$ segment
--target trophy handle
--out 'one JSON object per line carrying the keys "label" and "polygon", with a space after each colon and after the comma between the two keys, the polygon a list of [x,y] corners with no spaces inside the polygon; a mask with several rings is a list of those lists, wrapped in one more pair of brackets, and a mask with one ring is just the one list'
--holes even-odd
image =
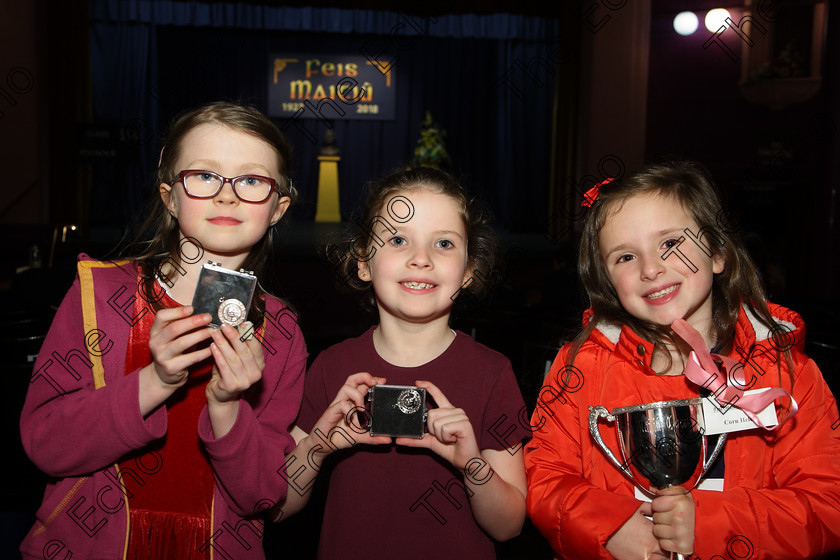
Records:
{"label": "trophy handle", "polygon": [[590,406],[589,426],[590,432],[593,438],[598,445],[617,468],[633,481],[633,477],[628,468],[620,462],[610,448],[604,442],[600,433],[598,419],[602,417],[606,418],[610,422],[615,421],[615,417],[603,406]]}
{"label": "trophy handle", "polygon": [[[709,468],[714,462],[718,456],[721,452],[727,439],[727,433],[720,433],[718,437],[715,447],[711,454],[707,459],[703,467],[703,475],[705,475]],[[699,479],[698,482],[699,485]]]}

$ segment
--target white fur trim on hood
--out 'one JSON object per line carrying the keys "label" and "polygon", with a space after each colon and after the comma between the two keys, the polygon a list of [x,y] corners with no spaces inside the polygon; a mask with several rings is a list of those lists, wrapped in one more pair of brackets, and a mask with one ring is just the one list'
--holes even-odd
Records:
{"label": "white fur trim on hood", "polygon": [[746,306],[742,305],[742,308],[745,312],[745,314],[754,330],[756,342],[767,340],[777,333],[782,334],[777,331],[784,330],[791,333],[797,330],[796,326],[792,322],[785,321],[776,317],[772,317],[773,321],[778,325],[784,328],[776,330],[772,329],[769,329],[759,321],[757,317],[751,313],[751,312]]}
{"label": "white fur trim on hood", "polygon": [[[741,305],[754,331],[756,342],[765,341],[772,337],[775,331],[766,327],[758,319],[746,306]],[[615,323],[602,322],[597,323],[596,329],[614,344],[618,344],[621,333],[621,327]],[[788,332],[792,332],[796,331],[796,326],[791,322],[780,319],[776,317],[772,317],[774,322],[784,328]]]}

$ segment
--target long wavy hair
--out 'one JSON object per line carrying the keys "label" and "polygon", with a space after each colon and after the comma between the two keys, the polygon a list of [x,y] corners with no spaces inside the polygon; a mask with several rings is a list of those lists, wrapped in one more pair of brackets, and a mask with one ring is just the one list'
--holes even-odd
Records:
{"label": "long wavy hair", "polygon": [[[712,334],[716,353],[727,354],[733,350],[736,324],[742,304],[774,334],[777,352],[783,351],[792,381],[792,363],[786,334],[777,329],[769,311],[760,275],[735,228],[721,205],[721,199],[709,172],[699,163],[687,161],[677,161],[648,165],[631,175],[602,186],[585,220],[580,246],[578,270],[582,286],[588,296],[592,315],[589,322],[573,341],[569,359],[570,366],[582,345],[599,323],[626,325],[644,339],[654,343],[654,353],[662,352],[671,367],[670,355],[664,344],[680,345],[670,328],[637,318],[623,308],[608,275],[606,265],[600,253],[600,234],[608,219],[631,197],[653,194],[677,200],[700,227],[697,235],[705,235],[713,255],[721,256],[725,264],[722,272],[714,275],[712,285]],[[780,377],[782,360],[778,360]]]}
{"label": "long wavy hair", "polygon": [[[249,134],[267,143],[276,152],[277,164],[281,176],[276,179],[281,196],[288,196],[293,203],[298,195],[290,177],[292,151],[283,134],[264,114],[254,107],[221,101],[211,103],[185,113],[174,120],[164,141],[156,177],[150,210],[127,254],[129,259],[137,262],[142,274],[142,292],[150,303],[160,299],[160,290],[155,291],[156,275],[166,281],[175,264],[179,265],[190,258],[182,254],[180,233],[178,221],[171,216],[158,192],[160,183],[174,184],[178,177],[179,170],[174,167],[180,156],[184,137],[194,128],[203,124],[216,124]],[[263,275],[266,261],[271,255],[277,232],[277,224],[269,227],[261,239],[253,246],[240,267],[254,272],[258,280]],[[248,319],[255,325],[261,324],[265,314],[264,287],[258,282]]]}
{"label": "long wavy hair", "polygon": [[[363,294],[363,305],[368,311],[376,310],[375,297],[370,282],[365,282],[358,277],[358,265],[369,257],[373,244],[373,221],[378,218],[389,220],[388,205],[393,202],[399,210],[393,213],[402,212],[402,205],[398,204],[399,198],[415,190],[426,189],[448,196],[455,201],[466,229],[468,268],[480,279],[489,279],[495,263],[497,239],[491,224],[491,213],[479,199],[469,196],[463,187],[450,174],[434,168],[410,165],[399,168],[380,180],[368,184],[363,203],[356,220],[362,226],[359,231],[348,231],[342,236],[323,245],[324,257],[346,286]],[[463,289],[478,297],[488,290],[487,282],[477,280],[468,283]]]}

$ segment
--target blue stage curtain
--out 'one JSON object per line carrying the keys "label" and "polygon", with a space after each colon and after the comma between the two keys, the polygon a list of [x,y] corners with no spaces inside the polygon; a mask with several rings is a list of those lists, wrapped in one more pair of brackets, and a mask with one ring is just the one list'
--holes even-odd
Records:
{"label": "blue stage curtain", "polygon": [[[152,174],[157,163],[161,139],[173,117],[180,112],[217,99],[235,100],[267,110],[268,54],[278,52],[313,53],[359,53],[366,43],[393,34],[396,25],[409,17],[428,31],[420,37],[409,25],[396,31],[411,36],[394,67],[397,84],[397,117],[395,121],[334,120],[340,154],[341,212],[346,218],[356,206],[366,182],[411,159],[426,110],[447,133],[446,144],[453,161],[453,173],[491,205],[498,226],[517,231],[531,231],[548,220],[552,111],[555,83],[550,54],[559,41],[557,20],[503,14],[437,16],[433,19],[388,12],[313,8],[283,8],[232,4],[137,0],[91,0],[91,61],[93,112],[96,122],[115,124],[125,130],[124,158],[95,166],[93,190],[93,225],[119,225],[143,212],[142,202],[155,187]],[[275,121],[283,129],[295,149],[294,178],[302,198],[291,214],[302,221],[314,218],[317,189],[318,146],[283,118]],[[326,126],[314,119],[301,122],[320,139]]]}

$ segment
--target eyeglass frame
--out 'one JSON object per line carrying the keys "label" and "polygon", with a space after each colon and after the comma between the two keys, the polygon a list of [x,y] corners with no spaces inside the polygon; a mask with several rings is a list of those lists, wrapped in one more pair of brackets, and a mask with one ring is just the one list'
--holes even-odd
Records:
{"label": "eyeglass frame", "polygon": [[[271,177],[255,174],[245,174],[231,178],[226,177],[213,171],[197,169],[188,169],[179,171],[177,181],[180,181],[184,189],[188,196],[199,199],[207,199],[216,197],[224,187],[225,184],[230,183],[235,196],[242,202],[258,204],[262,203],[270,197],[272,190],[276,190],[280,196],[284,196],[277,185],[277,181]],[[258,201],[246,200],[241,197],[236,190],[235,183],[238,179],[252,177],[267,181],[270,185],[270,190],[263,199]],[[185,179],[187,174],[199,174],[204,173],[214,176],[221,180],[218,190],[211,195],[201,196],[190,193],[186,185]]]}

